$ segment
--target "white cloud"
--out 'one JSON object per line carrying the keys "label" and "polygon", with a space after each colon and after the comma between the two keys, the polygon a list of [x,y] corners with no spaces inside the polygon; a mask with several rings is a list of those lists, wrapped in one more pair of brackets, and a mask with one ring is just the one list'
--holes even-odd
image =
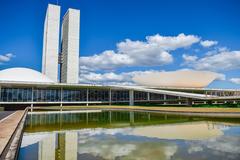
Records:
{"label": "white cloud", "polygon": [[14,55],[12,53],[8,53],[6,54],[0,55],[0,64],[5,63],[3,62],[7,62],[11,60],[12,57],[13,59]]}
{"label": "white cloud", "polygon": [[231,82],[236,84],[240,84],[240,78],[231,78],[230,81]]}
{"label": "white cloud", "polygon": [[202,152],[203,151],[203,147],[201,145],[197,146],[199,145],[191,145],[188,150],[188,153],[191,154],[195,152]]}
{"label": "white cloud", "polygon": [[202,41],[201,40],[200,45],[207,48],[208,47],[210,47],[218,44],[218,41],[204,40],[206,41]]}
{"label": "white cloud", "polygon": [[149,70],[147,71],[141,71],[123,72],[118,74],[113,72],[101,73],[91,72],[81,72],[79,78],[80,76],[80,82],[82,83],[86,83],[103,84],[110,84],[114,85],[118,84],[125,85],[135,85],[135,84],[132,79],[135,75],[139,74],[148,73],[159,72],[155,70]]}
{"label": "white cloud", "polygon": [[214,47],[214,49],[207,52],[206,53],[205,55],[207,56],[211,56],[218,53],[222,52],[226,52],[230,50],[226,47]]}
{"label": "white cloud", "polygon": [[[168,160],[172,159],[172,156],[177,152],[178,148],[175,144],[171,144],[157,143],[152,143],[145,140],[149,140],[149,137],[142,136],[141,139],[142,141],[132,139],[128,141],[122,140],[121,137],[130,136],[138,137],[133,134],[133,128],[127,127],[128,128],[106,129],[99,128],[93,129],[84,129],[77,133],[79,138],[78,141],[80,145],[78,147],[78,154],[91,154],[97,157],[105,159],[159,159],[159,157]],[[107,137],[103,142],[102,138]],[[120,137],[119,139],[119,135],[121,135]]]}
{"label": "white cloud", "polygon": [[239,159],[239,152],[240,148],[239,144],[240,140],[238,136],[233,136],[223,135],[225,136],[221,136],[214,138],[212,138],[201,141],[195,141],[187,142],[190,146],[187,153],[192,154],[190,153],[194,154],[196,152],[203,152],[207,151],[212,154],[212,157],[216,156],[225,159]]}
{"label": "white cloud", "polygon": [[80,62],[81,68],[84,68],[88,70],[112,70],[118,67],[131,66],[159,66],[168,64],[173,62],[173,57],[169,52],[177,49],[187,47],[191,45],[200,41],[199,37],[192,35],[186,35],[182,33],[177,36],[162,36],[158,34],[151,36],[147,36],[145,41],[135,41],[128,39],[117,44],[117,48],[116,51],[112,50],[107,50],[99,54],[96,54],[92,56],[84,57],[80,57]]}
{"label": "white cloud", "polygon": [[183,54],[182,57],[184,60],[184,62],[188,64],[188,63],[196,61],[198,58],[197,56],[193,55],[194,56],[191,55]]}
{"label": "white cloud", "polygon": [[134,63],[133,60],[128,55],[120,53],[117,53],[111,50],[107,50],[98,55],[95,55],[87,57],[80,57],[80,65],[86,69],[93,70],[108,69],[112,69],[118,67],[120,67],[126,65],[130,65]]}
{"label": "white cloud", "polygon": [[240,51],[222,51],[224,52],[220,52],[213,55],[202,57],[204,58],[196,58],[195,60],[191,61],[186,61],[182,64],[191,67],[198,70],[209,70],[213,71],[228,70],[239,69],[240,67]]}
{"label": "white cloud", "polygon": [[230,137],[225,136],[227,137],[215,138],[216,139],[211,139],[205,144],[207,148],[220,152],[225,153],[239,154],[240,147],[239,144],[239,139],[233,136],[232,137],[228,136]]}
{"label": "white cloud", "polygon": [[226,80],[226,75],[221,73],[217,73],[217,77],[216,80],[222,80],[222,81]]}
{"label": "white cloud", "polygon": [[147,36],[146,38],[146,42],[138,41],[132,41],[128,39],[126,41],[122,42],[121,42],[117,45],[119,49],[120,52],[139,51],[137,50],[141,49],[160,48],[161,50],[165,50],[167,51],[190,46],[195,43],[199,42],[200,38],[196,36],[192,35],[186,35],[182,33],[177,36],[162,36],[158,34],[151,36]]}

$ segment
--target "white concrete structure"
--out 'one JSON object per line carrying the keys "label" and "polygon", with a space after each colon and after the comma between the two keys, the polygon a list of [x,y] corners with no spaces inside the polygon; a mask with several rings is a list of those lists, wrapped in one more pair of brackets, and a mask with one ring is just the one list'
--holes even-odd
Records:
{"label": "white concrete structure", "polygon": [[220,76],[218,73],[206,71],[183,70],[178,70],[180,71],[165,72],[147,73],[140,74],[133,77],[134,82],[140,85],[152,87],[163,87],[182,88],[202,88],[206,87],[213,81]]}
{"label": "white concrete structure", "polygon": [[0,81],[23,82],[32,82],[37,83],[35,82],[42,83],[54,83],[54,81],[53,81],[43,74],[37,71],[27,68],[8,68],[10,69],[1,70],[0,73]]}
{"label": "white concrete structure", "polygon": [[40,160],[55,160],[55,141],[56,137],[55,134],[52,134],[50,135],[39,142],[38,158]]}
{"label": "white concrete structure", "polygon": [[65,135],[65,157],[63,157],[67,160],[75,160],[77,159],[78,149],[78,133],[76,132],[66,132]]}
{"label": "white concrete structure", "polygon": [[63,19],[62,28],[62,38],[61,36],[62,43],[62,48],[61,53],[62,57],[61,72],[61,82],[64,83],[78,83],[79,67],[79,44],[80,24],[80,11],[75,9],[68,9],[68,10]]}
{"label": "white concrete structure", "polygon": [[44,25],[44,32],[43,45],[42,64],[42,73],[49,77],[51,79],[56,82],[58,81],[58,63],[59,43],[59,32],[60,12],[60,6],[49,4],[48,7],[46,14]]}

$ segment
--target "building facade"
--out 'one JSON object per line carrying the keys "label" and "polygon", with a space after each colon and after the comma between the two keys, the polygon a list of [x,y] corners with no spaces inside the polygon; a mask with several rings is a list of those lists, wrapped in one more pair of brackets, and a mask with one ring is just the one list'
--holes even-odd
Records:
{"label": "building facade", "polygon": [[44,25],[43,47],[42,60],[42,73],[48,77],[55,82],[58,82],[58,67],[59,39],[60,11],[60,6],[49,4],[47,10]]}
{"label": "building facade", "polygon": [[79,31],[80,25],[80,11],[75,9],[68,9],[68,10],[63,19],[62,27],[62,31],[61,42],[62,43],[61,47],[61,61],[62,59],[61,66],[61,71],[60,82],[63,83],[78,83],[79,67],[79,41],[80,29]]}

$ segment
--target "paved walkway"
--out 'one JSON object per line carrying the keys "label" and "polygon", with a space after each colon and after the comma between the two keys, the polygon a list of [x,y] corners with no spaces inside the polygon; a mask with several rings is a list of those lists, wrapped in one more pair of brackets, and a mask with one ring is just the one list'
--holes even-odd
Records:
{"label": "paved walkway", "polygon": [[8,143],[11,138],[11,137],[18,125],[20,121],[24,114],[24,111],[16,111],[10,115],[8,115],[8,117],[0,121],[0,155],[1,155],[4,149]]}

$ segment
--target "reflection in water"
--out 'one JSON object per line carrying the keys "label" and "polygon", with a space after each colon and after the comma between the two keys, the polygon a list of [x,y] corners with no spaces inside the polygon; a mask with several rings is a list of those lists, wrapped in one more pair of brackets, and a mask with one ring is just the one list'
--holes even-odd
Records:
{"label": "reflection in water", "polygon": [[133,133],[134,135],[139,136],[154,137],[164,139],[175,139],[194,140],[198,140],[215,137],[218,136],[223,135],[223,133],[221,129],[215,128],[209,129],[208,124],[207,122],[191,122],[193,123],[173,124],[169,125],[153,126],[155,127],[150,126],[134,128]]}
{"label": "reflection in water", "polygon": [[30,134],[23,137],[22,146],[21,144],[22,151],[26,150],[29,146],[36,145],[37,151],[38,154],[27,157],[30,155],[25,155],[20,153],[20,159],[28,159],[49,160],[63,160],[61,159],[72,160],[77,159],[78,139],[78,134],[77,132],[73,132],[57,133],[52,132],[50,133]]}
{"label": "reflection in water", "polygon": [[179,116],[166,115],[154,113],[105,111],[101,113],[85,113],[63,114],[41,115],[29,115],[27,121],[25,132],[23,138],[19,155],[19,159],[36,159],[40,160],[63,159],[71,160],[78,159],[91,159],[95,160],[110,159],[137,159],[156,160],[161,159],[165,160],[172,159],[219,159],[240,159],[240,128],[239,123],[233,123],[226,120],[212,120],[204,118],[194,118]]}
{"label": "reflection in water", "polygon": [[44,137],[40,142],[39,140],[38,149],[39,147],[38,152],[38,159],[43,160],[43,159],[47,159],[51,160],[55,159],[55,136],[54,134],[50,134],[52,135],[48,135],[45,139]]}

